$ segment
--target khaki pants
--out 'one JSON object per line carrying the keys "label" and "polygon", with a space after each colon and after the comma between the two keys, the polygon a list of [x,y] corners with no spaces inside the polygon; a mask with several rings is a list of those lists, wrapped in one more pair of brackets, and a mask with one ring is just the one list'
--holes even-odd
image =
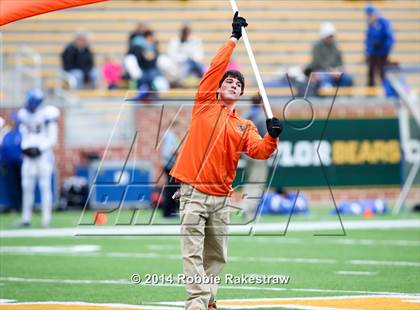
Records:
{"label": "khaki pants", "polygon": [[[180,208],[181,226],[181,247],[183,259],[183,272],[186,277],[191,277],[198,276],[203,280],[206,276],[211,277],[218,276],[222,270],[227,260],[227,247],[229,216],[228,197],[223,197],[208,195],[201,192],[187,184],[181,186]],[[218,285],[214,284],[199,283],[197,282],[185,284],[188,296],[186,304],[186,309],[193,307],[197,307],[204,310],[207,310],[208,304],[214,302],[217,291]]]}

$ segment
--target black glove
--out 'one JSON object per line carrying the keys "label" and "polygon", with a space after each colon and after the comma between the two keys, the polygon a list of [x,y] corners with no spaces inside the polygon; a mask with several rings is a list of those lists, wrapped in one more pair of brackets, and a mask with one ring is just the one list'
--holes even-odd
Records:
{"label": "black glove", "polygon": [[269,134],[272,138],[278,138],[280,135],[283,129],[283,127],[279,119],[275,118],[270,118],[272,119],[267,119],[266,122],[267,130]]}
{"label": "black glove", "polygon": [[240,17],[238,16],[239,12],[237,10],[233,18],[232,27],[232,33],[231,37],[233,37],[239,40],[242,36],[242,27],[247,27],[248,25],[248,24],[245,19],[246,18]]}
{"label": "black glove", "polygon": [[23,154],[31,158],[36,158],[40,156],[41,154],[41,152],[39,148],[34,147],[30,147],[23,150],[22,151]]}

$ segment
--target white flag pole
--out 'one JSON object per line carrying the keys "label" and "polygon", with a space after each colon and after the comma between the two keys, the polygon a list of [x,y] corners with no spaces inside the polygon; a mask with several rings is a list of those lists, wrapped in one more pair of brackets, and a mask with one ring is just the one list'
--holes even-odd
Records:
{"label": "white flag pole", "polygon": [[[266,116],[268,119],[273,118],[273,114],[268,99],[263,83],[262,79],[259,72],[253,52],[248,38],[247,33],[244,27],[242,27],[242,37],[249,57],[254,74],[258,85],[259,91],[263,101],[263,105]],[[231,5],[233,12],[239,11],[235,0],[230,0]]]}

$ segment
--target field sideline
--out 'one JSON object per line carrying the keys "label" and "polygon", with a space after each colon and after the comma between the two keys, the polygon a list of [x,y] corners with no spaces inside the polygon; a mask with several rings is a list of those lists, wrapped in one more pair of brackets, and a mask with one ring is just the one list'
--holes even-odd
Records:
{"label": "field sideline", "polygon": [[[229,240],[229,260],[221,277],[222,281],[218,295],[220,309],[252,309],[256,308],[289,309],[420,309],[420,216],[407,212],[397,216],[387,215],[365,219],[360,216],[343,216],[343,225],[349,227],[356,222],[368,223],[367,228],[346,229],[346,235],[329,236],[314,236],[318,231],[292,229],[284,236],[231,236]],[[106,309],[182,309],[185,293],[183,285],[178,283],[136,284],[131,280],[134,273],[144,278],[146,274],[169,275],[177,276],[182,273],[179,240],[178,236],[52,236],[36,237],[32,232],[41,231],[54,233],[56,229],[76,227],[80,217],[80,212],[54,213],[51,229],[39,229],[40,215],[35,213],[33,229],[15,229],[19,218],[17,214],[2,215],[0,219],[1,233],[21,232],[25,237],[0,237],[1,268],[0,285],[2,309]],[[240,284],[224,283],[226,274],[248,277],[277,276],[288,276],[288,284]],[[291,224],[307,226],[335,220],[326,207],[313,209],[309,215],[296,215],[291,220]],[[265,225],[284,223],[288,217],[269,216],[261,218],[261,223]],[[386,220],[399,220],[402,226],[395,228],[386,227]],[[28,304],[28,302],[49,302],[41,304]],[[108,220],[110,227],[113,220],[111,215]],[[91,212],[86,214],[87,218],[94,216]]]}

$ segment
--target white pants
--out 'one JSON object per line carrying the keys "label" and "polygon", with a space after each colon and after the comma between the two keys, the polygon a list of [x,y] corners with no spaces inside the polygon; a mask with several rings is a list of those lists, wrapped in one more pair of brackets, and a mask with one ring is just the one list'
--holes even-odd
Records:
{"label": "white pants", "polygon": [[42,217],[42,225],[46,228],[49,224],[51,219],[52,203],[52,195],[51,180],[54,164],[50,154],[43,154],[38,158],[32,159],[25,156],[23,161],[22,170],[22,189],[23,193],[22,210],[22,223],[30,223],[32,218],[32,210],[34,203],[36,181],[38,178],[41,195]]}

